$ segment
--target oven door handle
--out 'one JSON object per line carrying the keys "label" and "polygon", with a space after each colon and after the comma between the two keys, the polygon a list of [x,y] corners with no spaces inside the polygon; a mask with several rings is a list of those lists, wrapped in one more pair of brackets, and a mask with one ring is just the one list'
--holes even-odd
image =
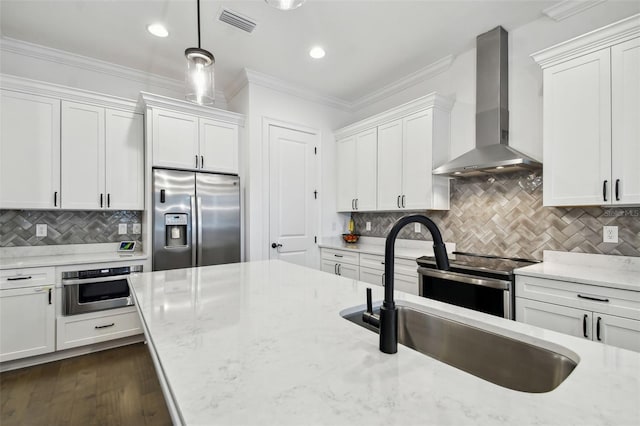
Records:
{"label": "oven door handle", "polygon": [[119,276],[98,277],[94,278],[78,279],[62,279],[62,286],[75,285],[89,284],[113,281],[117,281],[122,279],[126,280],[129,275],[117,275]]}
{"label": "oven door handle", "polygon": [[418,269],[418,273],[426,276],[468,284],[481,286],[504,290],[511,290],[511,281],[501,280],[477,276],[442,270],[419,267]]}

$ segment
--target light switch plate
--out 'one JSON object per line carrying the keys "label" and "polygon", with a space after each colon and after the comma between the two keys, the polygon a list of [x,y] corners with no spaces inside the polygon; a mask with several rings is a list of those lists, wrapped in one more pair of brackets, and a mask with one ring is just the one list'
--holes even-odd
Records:
{"label": "light switch plate", "polygon": [[127,234],[127,224],[125,223],[120,223],[118,227],[118,232],[120,235],[125,234]]}
{"label": "light switch plate", "polygon": [[367,231],[371,231],[371,222],[366,222],[366,229]]}
{"label": "light switch plate", "polygon": [[139,223],[133,223],[132,226],[132,233],[135,234],[140,234],[141,232],[141,224]]}
{"label": "light switch plate", "polygon": [[603,242],[608,243],[618,243],[618,227],[616,226],[603,226]]}
{"label": "light switch plate", "polygon": [[420,233],[421,231],[421,224],[419,223],[415,223],[414,226],[414,230],[416,233]]}
{"label": "light switch plate", "polygon": [[47,235],[47,225],[45,224],[36,224],[36,237],[46,237]]}

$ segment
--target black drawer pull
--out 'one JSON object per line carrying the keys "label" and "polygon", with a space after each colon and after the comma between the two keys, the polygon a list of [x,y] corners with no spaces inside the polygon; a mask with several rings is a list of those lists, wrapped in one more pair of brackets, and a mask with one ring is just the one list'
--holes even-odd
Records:
{"label": "black drawer pull", "polygon": [[100,326],[96,326],[93,328],[98,329],[102,329],[114,326],[115,324],[116,323],[113,323],[109,324]]}
{"label": "black drawer pull", "polygon": [[52,290],[53,289],[49,288],[48,293],[48,304],[51,305],[52,303]]}
{"label": "black drawer pull", "polygon": [[588,337],[587,330],[587,320],[588,316],[586,313],[583,318],[583,334],[586,339]]}
{"label": "black drawer pull", "polygon": [[607,180],[604,180],[603,185],[603,200],[606,201],[607,201]]}
{"label": "black drawer pull", "polygon": [[584,296],[580,294],[576,295],[580,298],[594,301],[605,302],[609,303],[609,299],[598,298],[589,296]]}
{"label": "black drawer pull", "polygon": [[615,195],[616,201],[620,201],[619,192],[620,179],[616,179],[615,186]]}
{"label": "black drawer pull", "polygon": [[342,255],[334,254],[335,258],[336,257],[342,258],[344,256]]}
{"label": "black drawer pull", "polygon": [[597,333],[597,340],[600,341],[602,340],[600,336],[601,324],[602,317],[598,317],[597,322],[597,329],[596,327]]}
{"label": "black drawer pull", "polygon": [[19,277],[11,277],[7,278],[7,281],[14,281],[27,280],[32,279],[32,276],[23,276]]}

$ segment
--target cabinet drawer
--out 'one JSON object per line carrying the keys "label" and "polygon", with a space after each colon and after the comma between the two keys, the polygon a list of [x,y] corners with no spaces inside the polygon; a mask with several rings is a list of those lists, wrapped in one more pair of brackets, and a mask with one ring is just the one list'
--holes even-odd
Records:
{"label": "cabinet drawer", "polygon": [[60,350],[111,340],[143,333],[138,313],[134,311],[115,314],[106,314],[102,316],[90,318],[71,317],[59,317],[57,322],[57,342],[56,349]]}
{"label": "cabinet drawer", "polygon": [[380,286],[384,286],[384,282],[383,275],[384,277],[384,272],[380,270],[364,267],[360,267],[360,275],[359,279],[363,282]]}
{"label": "cabinet drawer", "polygon": [[378,255],[368,254],[360,253],[360,266],[380,271],[384,271],[384,255]]}
{"label": "cabinet drawer", "polygon": [[[640,292],[582,284],[564,281],[517,275],[516,280],[516,296],[539,301],[623,317],[635,319],[640,319]],[[600,301],[591,299],[600,299]]]}
{"label": "cabinet drawer", "polygon": [[418,277],[418,271],[417,273],[418,266],[416,260],[410,260],[406,259],[396,258],[395,261],[395,268],[394,273],[413,277]]}
{"label": "cabinet drawer", "polygon": [[350,251],[330,249],[322,249],[322,259],[342,263],[350,264],[358,266],[359,264],[359,253]]}
{"label": "cabinet drawer", "polygon": [[0,270],[0,289],[6,289],[26,287],[47,285],[51,285],[55,284],[55,268],[51,267],[43,267],[39,268],[30,268],[14,269]]}

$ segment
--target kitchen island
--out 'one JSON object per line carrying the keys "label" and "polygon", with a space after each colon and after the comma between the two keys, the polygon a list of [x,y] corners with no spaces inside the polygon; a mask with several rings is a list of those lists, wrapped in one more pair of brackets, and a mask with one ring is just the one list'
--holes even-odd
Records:
{"label": "kitchen island", "polygon": [[[340,312],[354,311],[365,303],[365,283],[274,260],[138,274],[129,278],[141,316],[150,349],[174,422],[191,425],[233,424],[290,425],[430,424],[437,425],[522,425],[526,424],[589,425],[640,425],[640,354],[398,292],[397,298],[420,306],[425,311],[526,341],[541,340],[546,348],[579,360],[578,366],[560,386],[548,393],[533,394],[503,388],[400,345],[395,356],[379,352],[377,335],[342,318]],[[383,287],[372,286],[374,301],[383,299]]]}

